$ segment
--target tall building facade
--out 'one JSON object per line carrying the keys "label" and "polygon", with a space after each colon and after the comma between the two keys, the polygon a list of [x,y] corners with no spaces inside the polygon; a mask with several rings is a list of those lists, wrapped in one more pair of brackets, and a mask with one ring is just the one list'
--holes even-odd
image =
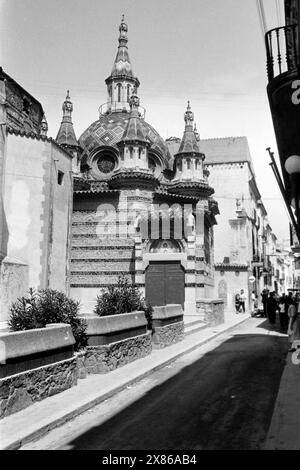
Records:
{"label": "tall building facade", "polygon": [[72,203],[72,155],[67,152],[52,139],[47,137],[47,124],[41,104],[1,69],[0,74],[0,110],[1,120],[0,143],[0,326],[6,324],[11,303],[26,293],[29,288],[39,289],[49,287],[68,292],[68,271],[69,267]]}

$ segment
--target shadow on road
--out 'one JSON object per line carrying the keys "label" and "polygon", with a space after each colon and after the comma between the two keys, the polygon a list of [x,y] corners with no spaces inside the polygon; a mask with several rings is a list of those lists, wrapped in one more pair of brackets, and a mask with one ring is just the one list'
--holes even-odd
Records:
{"label": "shadow on road", "polygon": [[287,342],[285,337],[265,335],[235,335],[193,363],[181,369],[178,373],[152,389],[141,398],[102,424],[92,428],[70,442],[65,448],[70,450],[89,449],[123,449],[145,450],[176,449],[194,450],[215,449],[224,450],[261,449],[269,427],[287,352]]}
{"label": "shadow on road", "polygon": [[262,328],[268,331],[273,331],[278,332],[287,336],[287,328],[282,329],[279,322],[279,320],[277,317],[275,324],[272,325],[267,318],[262,318],[262,323],[258,324],[257,327],[258,328]]}

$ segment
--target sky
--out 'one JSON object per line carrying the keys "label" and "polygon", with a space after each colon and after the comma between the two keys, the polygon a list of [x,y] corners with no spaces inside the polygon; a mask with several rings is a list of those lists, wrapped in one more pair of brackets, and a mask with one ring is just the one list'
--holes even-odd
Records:
{"label": "sky", "polygon": [[[77,138],[93,122],[98,120],[98,107],[107,101],[105,79],[110,75],[118,44],[118,28],[123,13],[128,26],[128,49],[134,73],[140,80],[139,96],[142,106],[146,108],[146,119],[164,139],[173,136],[182,137],[184,126],[183,116],[189,99],[201,138],[236,136],[247,136],[258,185],[273,230],[280,242],[289,238],[287,212],[269,164],[269,158],[265,149],[270,146],[278,159],[275,137],[266,92],[267,79],[264,41],[255,0],[35,0],[0,0],[0,63],[5,71],[30,93],[40,101],[45,111],[49,126],[48,136],[56,137],[62,114],[61,108],[68,88],[74,106],[73,121]],[[267,30],[284,24],[283,0],[264,0]]]}

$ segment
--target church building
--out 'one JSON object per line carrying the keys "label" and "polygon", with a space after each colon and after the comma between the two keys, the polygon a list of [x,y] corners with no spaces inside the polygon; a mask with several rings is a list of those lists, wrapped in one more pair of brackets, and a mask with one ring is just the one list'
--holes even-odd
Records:
{"label": "church building", "polygon": [[209,185],[208,172],[202,167],[205,156],[199,148],[199,136],[194,126],[194,116],[189,101],[183,117],[183,136],[176,153],[172,158],[167,144],[154,128],[145,121],[145,109],[141,106],[138,92],[140,83],[134,74],[128,52],[128,28],[123,16],[119,29],[118,49],[110,76],[105,81],[107,92],[107,102],[99,107],[99,119],[91,124],[77,140],[72,121],[73,105],[68,91],[63,107],[63,119],[55,141],[73,156],[74,188],[70,266],[68,283],[71,297],[81,301],[82,313],[88,314],[93,312],[97,295],[108,286],[117,284],[120,275],[125,275],[130,281],[138,286],[152,305],[181,304],[186,315],[196,314],[198,301],[213,296],[214,284],[213,230],[218,212],[218,204],[213,198],[214,189]]}

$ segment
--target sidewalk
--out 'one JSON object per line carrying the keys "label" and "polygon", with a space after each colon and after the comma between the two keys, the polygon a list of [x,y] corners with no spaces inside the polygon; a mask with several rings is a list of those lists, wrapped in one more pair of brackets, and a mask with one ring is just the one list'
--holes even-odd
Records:
{"label": "sidewalk", "polygon": [[189,335],[182,341],[164,349],[154,350],[151,355],[133,362],[104,375],[91,375],[84,379],[78,381],[77,386],[33,404],[27,408],[0,420],[0,450],[16,450],[26,443],[36,440],[48,432],[107,399],[134,383],[146,377],[155,371],[169,364],[181,356],[198,348],[216,337],[249,319],[249,314],[245,315],[231,315],[226,318],[226,323],[213,327],[208,327]]}
{"label": "sidewalk", "polygon": [[300,450],[300,353],[297,354],[299,364],[293,364],[292,359],[292,353],[289,352],[286,359],[286,365],[281,380],[278,395],[276,401],[272,419],[265,444],[265,450]]}

